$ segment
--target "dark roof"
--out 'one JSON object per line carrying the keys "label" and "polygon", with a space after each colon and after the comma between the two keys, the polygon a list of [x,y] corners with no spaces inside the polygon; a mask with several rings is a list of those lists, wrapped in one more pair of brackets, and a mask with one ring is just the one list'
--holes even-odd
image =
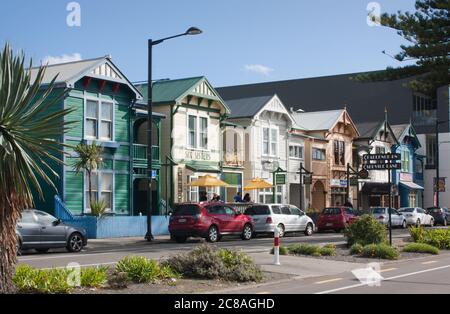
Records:
{"label": "dark roof", "polygon": [[287,108],[301,109],[307,112],[333,110],[346,106],[350,116],[355,123],[366,122],[378,122],[384,120],[385,107],[389,109],[390,122],[394,124],[409,123],[412,109],[412,91],[404,86],[408,79],[393,81],[362,83],[352,79],[360,73],[291,80],[235,86],[216,88],[224,100],[277,94]]}
{"label": "dark roof", "polygon": [[357,123],[356,126],[358,130],[360,133],[360,138],[362,139],[366,139],[373,138],[376,136],[377,132],[380,128],[381,123],[384,123],[384,121],[382,122],[365,122]]}
{"label": "dark roof", "polygon": [[410,124],[404,124],[400,125],[395,125],[391,126],[391,128],[396,138],[400,141],[402,136],[406,129],[409,125]]}
{"label": "dark roof", "polygon": [[229,118],[250,118],[255,116],[275,95],[270,95],[272,96],[267,96],[255,97],[236,99],[226,100],[226,104],[227,104],[231,111]]}

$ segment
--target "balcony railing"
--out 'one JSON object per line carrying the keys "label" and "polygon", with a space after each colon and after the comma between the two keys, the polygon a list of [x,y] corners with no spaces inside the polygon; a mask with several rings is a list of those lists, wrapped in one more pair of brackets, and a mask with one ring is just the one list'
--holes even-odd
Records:
{"label": "balcony railing", "polygon": [[[143,168],[147,167],[147,162],[148,156],[147,145],[137,144],[133,144],[133,160],[135,167],[143,167]],[[152,149],[152,158],[154,162],[160,162],[160,147],[158,146],[153,146]]]}

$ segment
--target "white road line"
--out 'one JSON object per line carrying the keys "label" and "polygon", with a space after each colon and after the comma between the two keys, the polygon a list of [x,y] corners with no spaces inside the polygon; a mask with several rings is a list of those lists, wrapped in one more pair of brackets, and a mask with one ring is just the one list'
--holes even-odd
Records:
{"label": "white road line", "polygon": [[[391,277],[390,278],[386,278],[382,281],[388,281],[401,278],[412,276],[429,272],[450,268],[450,264],[445,266],[439,267],[431,269],[428,269],[420,271],[405,274]],[[328,294],[354,288],[366,286],[366,284],[357,284],[343,287],[324,291],[316,293],[314,294]]]}
{"label": "white road line", "polygon": [[437,263],[437,261],[426,261],[428,262],[423,262],[422,265],[426,265],[433,264]]}
{"label": "white road line", "polygon": [[384,269],[380,270],[380,273],[388,272],[393,271],[398,269],[396,268],[387,268],[389,269]]}
{"label": "white road line", "polygon": [[335,278],[333,279],[327,280],[316,282],[314,283],[319,285],[322,284],[334,282],[341,281],[344,279],[342,278]]}

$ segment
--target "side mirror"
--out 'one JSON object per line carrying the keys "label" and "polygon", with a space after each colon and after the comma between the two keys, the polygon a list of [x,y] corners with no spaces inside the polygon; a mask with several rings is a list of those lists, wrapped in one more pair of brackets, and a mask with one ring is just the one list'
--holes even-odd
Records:
{"label": "side mirror", "polygon": [[55,221],[51,224],[54,226],[57,226],[61,224],[63,222],[59,219]]}

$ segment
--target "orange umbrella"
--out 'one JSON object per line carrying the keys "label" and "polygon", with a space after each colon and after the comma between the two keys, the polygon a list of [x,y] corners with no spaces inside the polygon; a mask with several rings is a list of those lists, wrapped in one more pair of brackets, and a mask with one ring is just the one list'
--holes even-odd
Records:
{"label": "orange umbrella", "polygon": [[205,175],[207,176],[198,177],[200,178],[188,184],[188,186],[195,187],[227,187],[228,185],[227,183],[210,175]]}
{"label": "orange umbrella", "polygon": [[264,189],[271,188],[275,187],[273,185],[260,178],[255,178],[250,181],[248,185],[244,187],[244,190],[259,190]]}

